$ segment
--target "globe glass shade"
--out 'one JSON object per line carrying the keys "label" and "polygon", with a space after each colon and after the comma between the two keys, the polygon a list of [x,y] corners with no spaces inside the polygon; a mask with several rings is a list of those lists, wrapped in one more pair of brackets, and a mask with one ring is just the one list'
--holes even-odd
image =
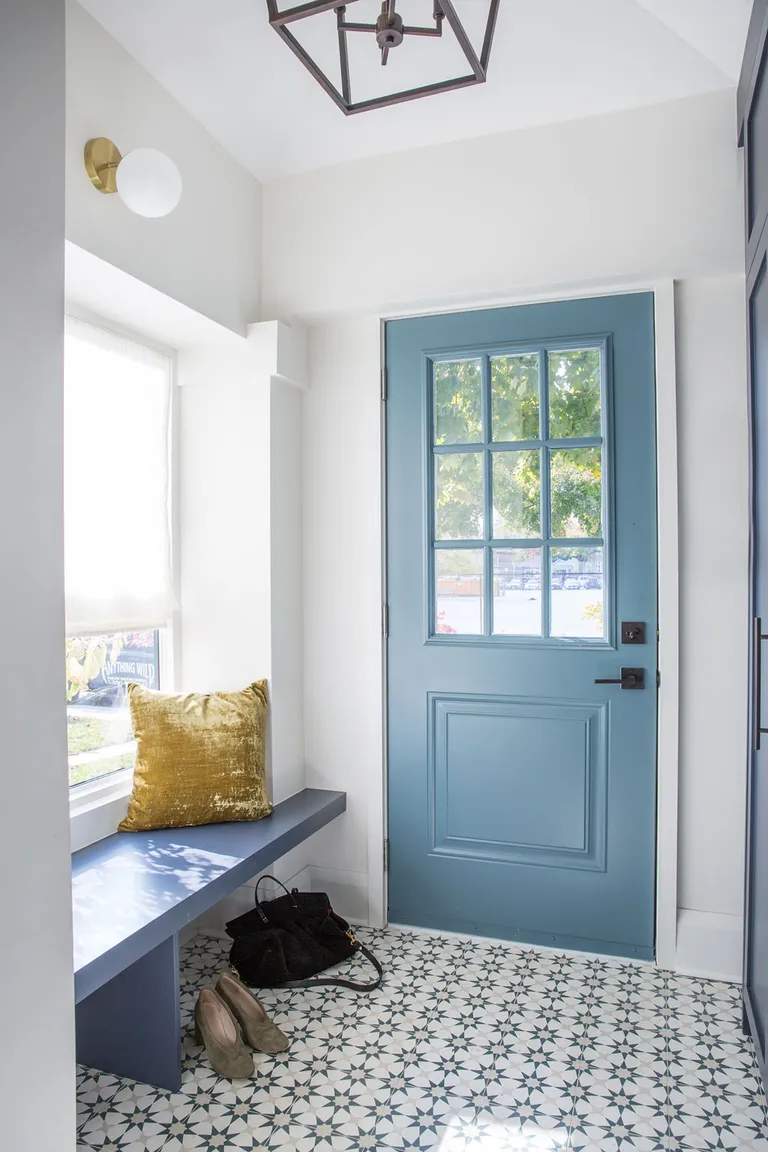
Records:
{"label": "globe glass shade", "polygon": [[140,148],[132,151],[123,157],[118,166],[116,176],[117,193],[128,208],[139,215],[152,218],[165,216],[174,210],[181,198],[182,182],[180,172],[172,160],[160,151],[149,148]]}

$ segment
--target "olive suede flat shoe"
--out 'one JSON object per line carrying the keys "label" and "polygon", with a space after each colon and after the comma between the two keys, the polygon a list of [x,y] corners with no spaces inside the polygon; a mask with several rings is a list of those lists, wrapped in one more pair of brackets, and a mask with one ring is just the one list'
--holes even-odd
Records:
{"label": "olive suede flat shoe", "polygon": [[213,989],[205,989],[200,992],[195,1009],[195,1037],[198,1044],[204,1046],[212,1067],[218,1075],[228,1079],[246,1079],[253,1075],[254,1067],[252,1054],[245,1046],[239,1025],[226,1004]]}
{"label": "olive suede flat shoe", "polygon": [[288,1039],[269,1017],[263,1006],[246,985],[235,976],[225,973],[220,976],[216,985],[216,991],[241,1026],[245,1040],[255,1050],[266,1053],[275,1053],[285,1050],[289,1044]]}

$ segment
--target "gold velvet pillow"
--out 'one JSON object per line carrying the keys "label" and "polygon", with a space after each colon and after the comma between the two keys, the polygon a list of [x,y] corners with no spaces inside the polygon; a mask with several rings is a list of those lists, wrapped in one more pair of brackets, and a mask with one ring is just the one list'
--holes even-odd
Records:
{"label": "gold velvet pillow", "polygon": [[137,751],[133,789],[126,818],[119,824],[119,831],[137,831],[181,827],[220,822],[256,820],[270,814],[265,775],[265,735],[268,709],[266,681],[255,682],[242,691],[178,695],[164,694],[133,683],[127,687]]}

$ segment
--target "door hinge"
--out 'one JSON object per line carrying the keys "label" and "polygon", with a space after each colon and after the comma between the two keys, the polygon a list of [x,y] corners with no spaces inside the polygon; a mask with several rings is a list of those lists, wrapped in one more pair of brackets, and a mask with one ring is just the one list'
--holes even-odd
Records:
{"label": "door hinge", "polygon": [[389,632],[389,621],[388,606],[385,602],[382,606],[382,635],[384,638],[388,638]]}
{"label": "door hinge", "polygon": [[656,675],[656,681],[657,689],[660,688],[661,684],[661,675],[660,670],[657,670]]}
{"label": "door hinge", "polygon": [[387,386],[387,368],[381,368],[381,398],[382,402],[386,402],[388,389]]}
{"label": "door hinge", "polygon": [[388,838],[384,840],[383,849],[383,855],[384,869],[385,873],[389,873],[390,857],[390,842]]}

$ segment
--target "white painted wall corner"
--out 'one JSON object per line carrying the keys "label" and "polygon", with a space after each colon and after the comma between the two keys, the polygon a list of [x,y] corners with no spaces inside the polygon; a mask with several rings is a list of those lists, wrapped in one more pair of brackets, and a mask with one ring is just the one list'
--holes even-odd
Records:
{"label": "white painted wall corner", "polygon": [[692,910],[681,908],[678,914],[677,942],[675,967],[678,972],[695,977],[741,983],[742,977],[743,916]]}

